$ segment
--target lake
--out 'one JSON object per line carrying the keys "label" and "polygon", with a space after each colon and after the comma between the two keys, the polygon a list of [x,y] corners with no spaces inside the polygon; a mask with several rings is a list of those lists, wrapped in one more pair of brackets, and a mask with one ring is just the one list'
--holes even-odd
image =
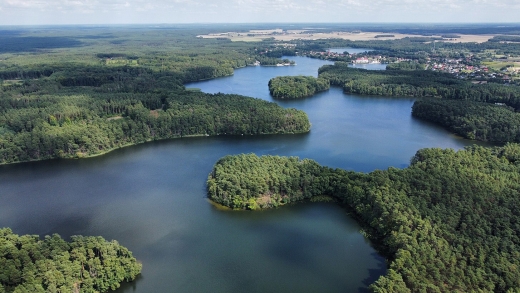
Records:
{"label": "lake", "polygon": [[[311,158],[324,165],[365,172],[391,167],[405,167],[419,148],[436,147],[459,149],[472,142],[459,138],[436,126],[414,119],[410,114],[413,99],[403,99],[346,95],[338,87],[306,99],[277,102],[284,107],[292,107],[306,111],[313,126],[309,134],[224,137],[200,137],[154,142],[121,149],[103,156],[79,160],[57,160],[0,166],[0,227],[11,227],[16,234],[59,234],[66,238],[72,235],[100,235],[110,240],[115,239],[130,249],[143,265],[143,273],[136,282],[125,284],[118,292],[364,292],[369,284],[386,272],[386,262],[358,232],[360,228],[342,208],[330,203],[303,203],[278,209],[256,212],[235,212],[219,210],[206,199],[205,182],[214,163],[223,155],[245,153],[267,154]],[[249,67],[237,70],[232,76],[186,85],[208,92],[236,93],[272,101],[267,86],[268,79],[280,75],[316,75],[318,67],[329,63],[319,60],[292,56],[298,65],[282,67]]]}

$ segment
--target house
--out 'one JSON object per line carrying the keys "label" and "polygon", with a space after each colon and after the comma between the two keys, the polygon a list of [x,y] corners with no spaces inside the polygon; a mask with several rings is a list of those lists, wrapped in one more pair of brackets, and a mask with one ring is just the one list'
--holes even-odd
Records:
{"label": "house", "polygon": [[360,64],[365,64],[369,63],[369,61],[367,57],[360,57],[362,58],[357,58],[357,59],[353,61],[353,63]]}

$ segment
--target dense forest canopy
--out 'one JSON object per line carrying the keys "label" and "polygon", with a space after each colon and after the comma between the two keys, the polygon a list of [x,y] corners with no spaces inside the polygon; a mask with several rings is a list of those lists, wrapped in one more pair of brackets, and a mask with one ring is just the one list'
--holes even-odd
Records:
{"label": "dense forest canopy", "polygon": [[423,99],[415,102],[412,108],[412,116],[436,123],[465,138],[470,139],[497,143],[514,142],[520,142],[520,113],[514,111],[514,109],[505,105],[476,102],[465,100],[451,100]]}
{"label": "dense forest canopy", "polygon": [[510,144],[503,147],[487,148],[475,146],[459,151],[436,149],[424,149],[417,152],[407,169],[391,169],[365,174],[324,167],[311,160],[289,157],[245,155],[227,156],[219,160],[208,177],[207,187],[209,197],[218,203],[237,209],[252,209],[273,207],[322,195],[331,196],[346,206],[365,227],[366,233],[389,259],[389,271],[370,287],[375,292],[469,292],[474,291],[513,292],[520,289],[520,272],[516,269],[520,264],[520,216],[518,212],[520,181],[520,145]]}
{"label": "dense forest canopy", "polygon": [[142,265],[136,261],[128,249],[120,245],[115,241],[107,241],[101,237],[93,237],[73,236],[71,242],[67,242],[58,235],[47,236],[42,240],[36,235],[26,235],[20,236],[14,233],[8,228],[1,228],[0,233],[0,292],[27,293],[60,292],[105,292],[119,288],[121,282],[134,280],[141,271]]}
{"label": "dense forest canopy", "polygon": [[[160,91],[159,83],[168,83],[168,79],[163,80],[159,77],[149,82],[156,83],[158,92],[143,93],[137,89],[140,77],[120,85],[104,84],[107,87],[87,89],[83,87],[80,91],[66,89],[60,92],[46,93],[45,89],[36,92],[32,91],[21,96],[14,94],[17,90],[23,91],[32,84],[1,94],[2,107],[0,111],[0,163],[8,163],[42,159],[82,157],[101,153],[123,146],[152,140],[199,135],[241,135],[308,132],[310,128],[308,117],[304,112],[293,109],[284,109],[276,104],[257,99],[234,95],[215,94],[178,90]],[[136,90],[131,89],[135,85]]]}

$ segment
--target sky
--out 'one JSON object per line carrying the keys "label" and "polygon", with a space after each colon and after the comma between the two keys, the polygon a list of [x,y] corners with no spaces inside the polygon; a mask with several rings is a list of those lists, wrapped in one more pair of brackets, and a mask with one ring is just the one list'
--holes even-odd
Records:
{"label": "sky", "polygon": [[482,22],[489,23],[520,22],[520,0],[335,0],[196,0],[28,0],[0,0],[0,25],[106,24],[142,24],[165,23],[247,23],[264,22],[308,23],[312,22],[319,23],[397,22],[454,23]]}

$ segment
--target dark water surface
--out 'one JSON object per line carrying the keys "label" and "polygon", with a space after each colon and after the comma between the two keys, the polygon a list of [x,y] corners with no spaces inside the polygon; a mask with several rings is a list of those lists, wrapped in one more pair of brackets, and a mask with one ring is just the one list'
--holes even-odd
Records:
{"label": "dark water surface", "polygon": [[[205,199],[205,181],[214,163],[223,155],[244,153],[271,154],[315,159],[325,165],[364,172],[391,167],[406,167],[413,153],[424,147],[461,148],[471,142],[460,139],[439,128],[412,118],[409,111],[414,100],[344,95],[340,89],[334,88],[309,99],[279,102],[284,107],[293,107],[307,111],[312,125],[311,133],[296,135],[271,135],[255,137],[202,137],[155,142],[121,149],[104,156],[80,160],[57,160],[0,166],[0,227],[10,227],[18,234],[42,234],[58,233],[64,237],[77,234],[102,236],[108,239],[116,239],[131,250],[143,264],[143,273],[137,282],[125,285],[117,292],[360,292],[386,271],[384,260],[359,233],[359,226],[338,205],[322,203],[308,203],[261,212],[232,212],[219,210]],[[295,57],[298,66],[284,67],[250,67],[237,70],[234,76],[187,85],[208,92],[236,93],[270,100],[266,81],[277,75],[316,75],[318,67],[327,62]]]}

